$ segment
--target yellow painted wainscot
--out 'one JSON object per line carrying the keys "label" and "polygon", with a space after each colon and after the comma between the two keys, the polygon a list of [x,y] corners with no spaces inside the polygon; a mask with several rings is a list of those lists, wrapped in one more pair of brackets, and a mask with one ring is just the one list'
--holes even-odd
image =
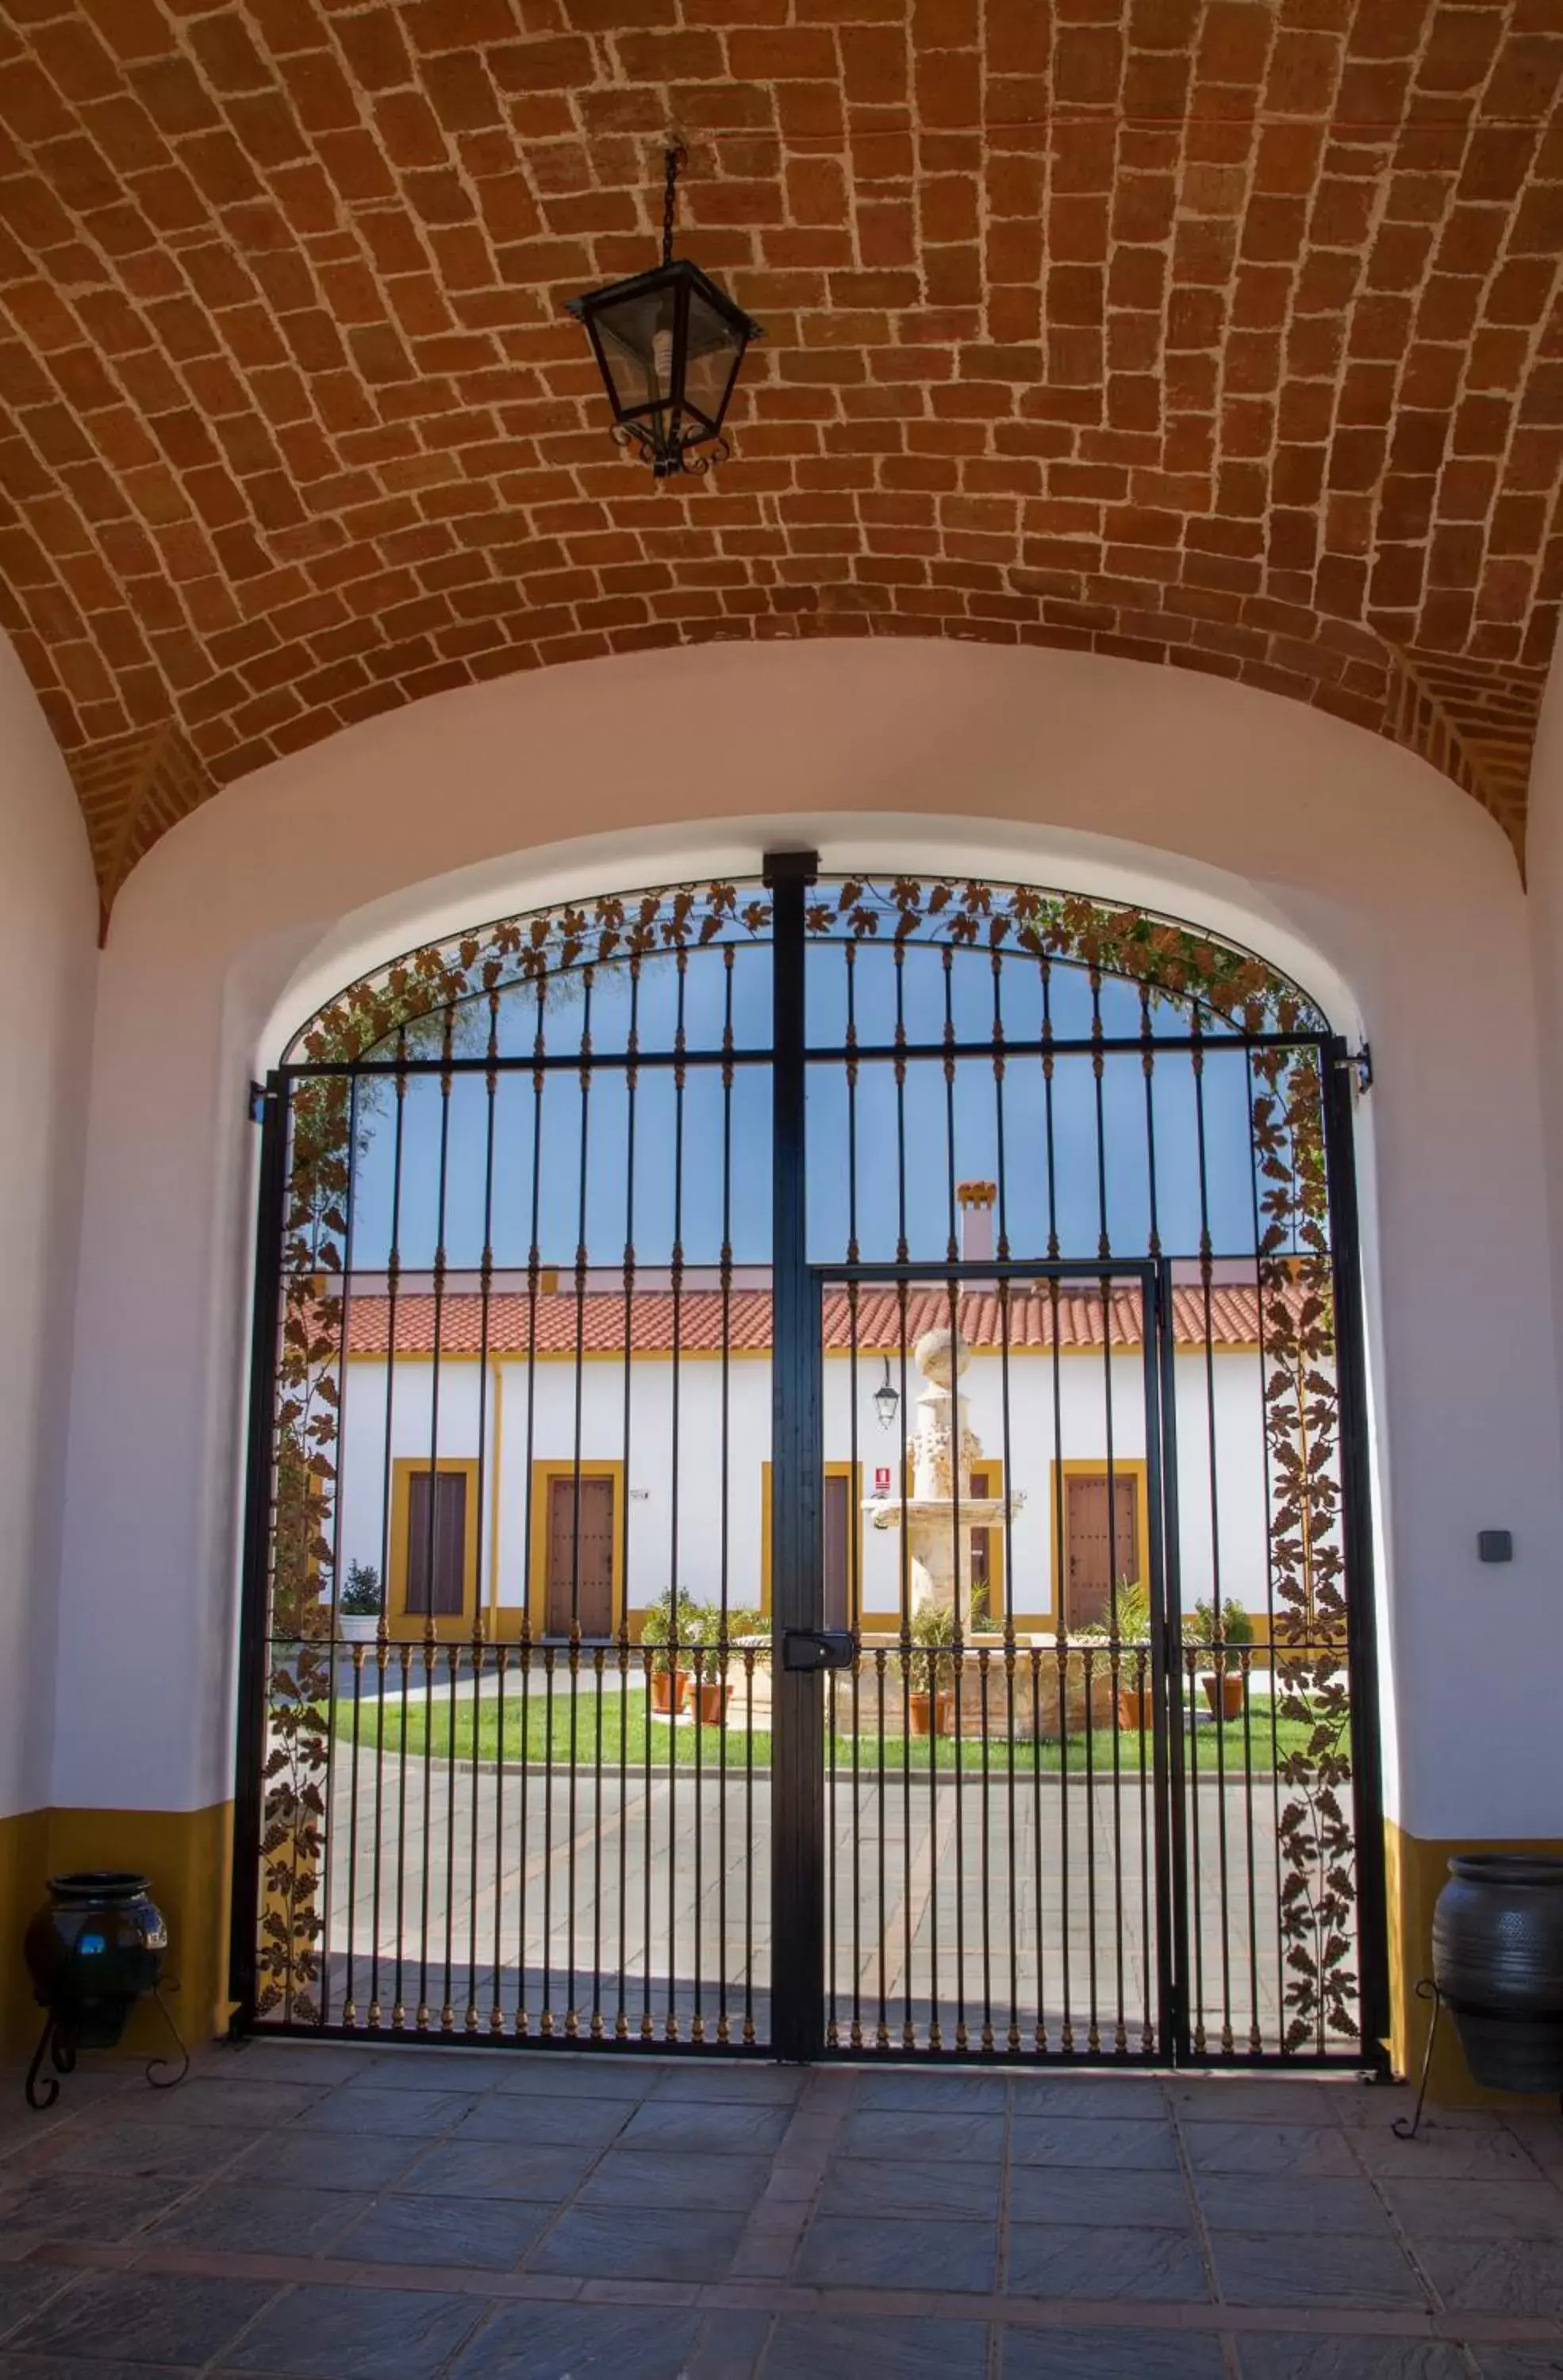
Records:
{"label": "yellow painted wainscot", "polygon": [[[0,2045],[10,2057],[30,2052],[42,2023],[25,1968],[21,1936],[45,1895],[47,1876],[81,1867],[121,1868],[145,1874],[169,1927],[170,1946],[164,1973],[180,1986],[167,1998],[180,2032],[189,2044],[210,2039],[225,2026],[229,2010],[226,1982],[233,1828],[233,1803],[225,1802],[190,1812],[55,1808],[0,1820]],[[148,2058],[172,2046],[155,2006],[137,2009],[126,2035],[126,2050]]]}
{"label": "yellow painted wainscot", "polygon": [[[1430,2004],[1415,1998],[1415,1984],[1432,1973],[1432,1916],[1452,1857],[1465,1853],[1503,1852],[1563,1856],[1563,1838],[1422,1840],[1387,1821],[1387,1891],[1391,1983],[1391,2053],[1395,2072],[1414,2082],[1420,2072],[1431,2015]],[[1556,2113],[1556,2101],[1549,2096],[1532,2099],[1484,2089],[1469,2075],[1451,2019],[1444,2014],[1429,2081],[1428,2100],[1435,2105],[1537,2109]]]}

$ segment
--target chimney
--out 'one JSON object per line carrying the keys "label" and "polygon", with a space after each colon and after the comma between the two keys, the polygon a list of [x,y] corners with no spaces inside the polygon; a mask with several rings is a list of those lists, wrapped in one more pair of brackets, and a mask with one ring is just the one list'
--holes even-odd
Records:
{"label": "chimney", "polygon": [[991,1181],[974,1181],[959,1183],[956,1193],[962,1212],[961,1239],[962,1261],[978,1263],[990,1261],[994,1255],[994,1210],[998,1186]]}

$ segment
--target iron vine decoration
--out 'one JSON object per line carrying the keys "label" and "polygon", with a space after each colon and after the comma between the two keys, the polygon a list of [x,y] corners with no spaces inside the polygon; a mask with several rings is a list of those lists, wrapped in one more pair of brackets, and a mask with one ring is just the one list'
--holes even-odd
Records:
{"label": "iron vine decoration", "polygon": [[[1266,1044],[1250,1050],[1252,1144],[1259,1187],[1258,1289],[1278,1718],[1303,1733],[1302,1748],[1278,1755],[1286,2049],[1354,2037],[1354,1901],[1335,1312],[1320,1064],[1316,1049]],[[278,1403],[274,1418],[258,2010],[303,2023],[321,2021],[323,1867],[336,1546],[337,1445],[345,1309],[337,1289],[348,1245],[351,1151],[359,1123],[357,1078],[346,1072],[301,1075],[294,1086],[284,1245]],[[1141,908],[1019,886],[898,877],[883,888],[852,878],[807,909],[809,934],[906,944],[915,939],[1072,965],[1143,985],[1151,1000],[1180,1004],[1241,1036],[1320,1034],[1326,1021],[1295,987],[1256,957]],[[506,990],[532,986],[541,1007],[551,982],[589,967],[765,935],[772,914],[766,897],[720,880],[559,905],[413,951],[347,988],[297,1036],[288,1058],[305,1067],[352,1065],[437,1022],[439,1050],[449,1060],[457,1010],[482,1002],[491,1023]],[[431,1672],[436,1645],[430,1621],[422,1652]],[[382,1621],[378,1660],[389,1658]]]}

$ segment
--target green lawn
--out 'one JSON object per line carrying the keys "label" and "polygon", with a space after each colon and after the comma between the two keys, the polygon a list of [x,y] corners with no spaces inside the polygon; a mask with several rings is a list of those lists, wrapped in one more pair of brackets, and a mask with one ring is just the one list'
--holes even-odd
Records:
{"label": "green lawn", "polygon": [[[644,1693],[594,1694],[589,1681],[583,1681],[573,1709],[568,1674],[555,1676],[551,1723],[542,1680],[533,1681],[524,1713],[519,1690],[507,1692],[503,1718],[504,1763],[539,1767],[551,1756],[554,1765],[618,1767],[621,1755],[632,1772],[646,1766],[648,1720]],[[386,1749],[442,1762],[448,1757],[493,1765],[500,1756],[498,1706],[488,1696],[477,1709],[477,1747],[472,1700],[458,1701],[454,1711],[437,1683],[428,1703],[420,1690],[409,1691],[405,1718],[398,1695],[386,1698],[382,1740]],[[1084,1735],[1036,1743],[995,1733],[987,1738],[885,1739],[882,1756],[888,1772],[927,1770],[935,1749],[939,1770],[1004,1773],[1012,1758],[1018,1773],[1086,1773],[1088,1746]],[[1242,1775],[1247,1759],[1252,1775],[1272,1774],[1276,1742],[1282,1754],[1305,1748],[1309,1729],[1296,1720],[1280,1721],[1272,1741],[1273,1702],[1255,1694],[1247,1718],[1218,1727],[1203,1714],[1196,1726],[1193,1751],[1201,1776],[1216,1779],[1218,1755],[1228,1775]],[[728,1773],[769,1769],[770,1733],[672,1725],[652,1714],[650,1755],[652,1768],[721,1769],[724,1750]],[[1142,1749],[1139,1735],[1097,1730],[1089,1738],[1089,1765],[1095,1775],[1110,1778],[1116,1755],[1121,1772],[1138,1772]],[[878,1735],[870,1730],[856,1738],[839,1734],[825,1749],[840,1780],[851,1776],[855,1754],[859,1777],[872,1774],[881,1757]],[[375,1704],[364,1701],[357,1715],[359,1746],[374,1744],[379,1716]],[[354,1720],[351,1704],[336,1704],[335,1732],[351,1741]],[[1185,1764],[1191,1760],[1185,1722]]]}

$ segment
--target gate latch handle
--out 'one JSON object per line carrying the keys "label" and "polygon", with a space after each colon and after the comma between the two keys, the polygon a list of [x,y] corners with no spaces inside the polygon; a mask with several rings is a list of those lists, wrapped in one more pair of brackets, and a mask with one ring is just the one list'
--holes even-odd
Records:
{"label": "gate latch handle", "polygon": [[852,1667],[855,1655],[855,1642],[851,1631],[787,1629],[783,1633],[783,1669],[788,1671],[817,1671]]}

